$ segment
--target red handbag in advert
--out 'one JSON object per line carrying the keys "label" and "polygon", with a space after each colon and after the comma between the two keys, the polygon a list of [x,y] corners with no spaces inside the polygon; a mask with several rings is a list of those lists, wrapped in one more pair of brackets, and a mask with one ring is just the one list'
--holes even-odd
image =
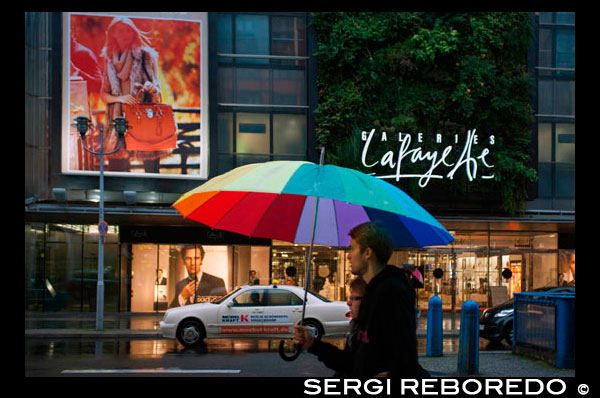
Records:
{"label": "red handbag in advert", "polygon": [[154,103],[139,103],[135,105],[131,105],[123,104],[123,113],[128,122],[129,127],[125,135],[126,150],[130,151],[153,151],[173,149],[177,148],[177,136],[176,132],[177,128],[174,117],[172,105],[156,102]]}

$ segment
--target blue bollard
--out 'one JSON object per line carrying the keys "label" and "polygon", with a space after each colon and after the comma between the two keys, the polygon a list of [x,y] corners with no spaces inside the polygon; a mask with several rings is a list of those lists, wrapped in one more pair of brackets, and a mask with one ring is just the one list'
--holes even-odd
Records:
{"label": "blue bollard", "polygon": [[474,300],[467,300],[462,304],[458,360],[458,373],[469,375],[479,373],[479,306]]}
{"label": "blue bollard", "polygon": [[432,296],[429,301],[427,313],[427,333],[426,352],[426,356],[435,357],[443,356],[443,319],[442,302],[440,296]]}
{"label": "blue bollard", "polygon": [[564,294],[556,299],[556,322],[555,326],[556,334],[556,351],[555,366],[559,368],[575,368],[575,343],[576,339],[575,334],[575,300],[574,296]]}

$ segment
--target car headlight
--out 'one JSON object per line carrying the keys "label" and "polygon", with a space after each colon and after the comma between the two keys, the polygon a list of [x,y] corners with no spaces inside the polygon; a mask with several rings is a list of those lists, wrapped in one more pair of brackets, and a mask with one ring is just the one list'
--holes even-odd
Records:
{"label": "car headlight", "polygon": [[514,308],[509,308],[500,311],[494,316],[497,317],[504,317],[508,316],[513,315]]}

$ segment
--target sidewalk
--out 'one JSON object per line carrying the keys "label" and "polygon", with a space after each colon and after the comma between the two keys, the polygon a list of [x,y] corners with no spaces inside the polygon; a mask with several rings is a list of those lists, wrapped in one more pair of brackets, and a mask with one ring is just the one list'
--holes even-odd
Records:
{"label": "sidewalk", "polygon": [[[153,339],[160,338],[159,323],[163,319],[163,314],[108,313],[104,315],[104,330],[97,331],[95,325],[95,313],[25,313],[25,338],[125,338],[140,339],[149,338]],[[442,357],[428,357],[424,354],[419,354],[419,363],[430,372],[433,377],[533,377],[575,377],[575,369],[559,369],[547,363],[528,357],[520,355],[513,355],[511,351],[479,351],[479,373],[474,375],[460,375],[457,371],[457,352],[444,352]],[[444,313],[443,324],[443,333],[444,339],[455,339],[459,337],[460,315],[456,315],[453,323],[452,314]],[[422,315],[418,326],[417,337],[421,339],[426,338],[427,330],[426,323],[427,317]]]}
{"label": "sidewalk", "polygon": [[520,355],[513,355],[511,351],[479,351],[479,373],[472,375],[462,375],[457,372],[458,364],[458,358],[457,353],[444,353],[442,357],[428,357],[424,354],[419,354],[419,364],[430,372],[432,377],[491,377],[495,378],[502,377],[529,378],[550,377],[554,378],[575,377],[575,369],[560,369],[550,364],[528,357]]}
{"label": "sidewalk", "polygon": [[96,322],[95,313],[25,313],[25,337],[40,338],[127,338],[162,338],[158,325],[163,318],[163,313],[154,314],[122,313],[104,313],[103,331],[96,330]]}

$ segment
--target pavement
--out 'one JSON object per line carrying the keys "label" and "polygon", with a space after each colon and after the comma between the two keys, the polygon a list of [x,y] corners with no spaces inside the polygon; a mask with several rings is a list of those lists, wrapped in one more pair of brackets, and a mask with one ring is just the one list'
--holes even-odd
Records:
{"label": "pavement", "polygon": [[[104,317],[103,330],[96,330],[95,313],[29,313],[25,312],[25,338],[99,338],[116,339],[120,338],[137,339],[152,339],[163,338],[159,330],[159,322],[163,319],[163,314],[106,313]],[[575,377],[575,369],[560,369],[551,364],[528,356],[513,354],[511,350],[488,351],[479,350],[479,371],[471,375],[458,374],[458,352],[447,352],[445,347],[441,357],[429,357],[424,354],[419,354],[419,363],[430,372],[433,377],[458,377],[462,376],[477,377]],[[458,339],[460,332],[460,315],[444,313],[443,324],[443,335],[444,341]],[[416,336],[421,340],[427,337],[426,316],[421,316]],[[457,344],[447,346],[457,347]]]}

